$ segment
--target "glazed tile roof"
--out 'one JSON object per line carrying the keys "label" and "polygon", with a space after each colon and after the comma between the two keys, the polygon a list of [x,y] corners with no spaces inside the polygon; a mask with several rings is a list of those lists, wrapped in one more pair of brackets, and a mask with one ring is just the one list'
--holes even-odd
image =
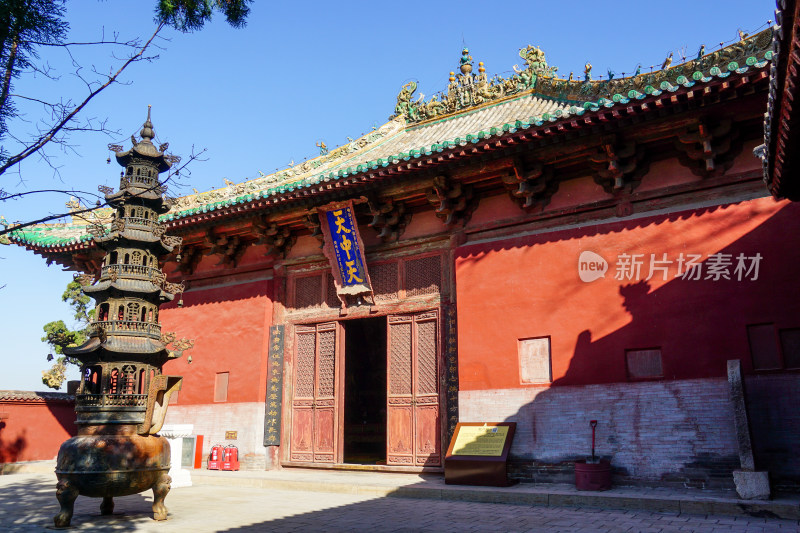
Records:
{"label": "glazed tile roof", "polygon": [[764,126],[764,144],[756,149],[756,155],[762,158],[764,170],[764,179],[770,192],[777,198],[784,197],[794,201],[800,201],[800,182],[797,178],[797,166],[800,162],[794,152],[794,148],[800,140],[800,125],[795,125],[800,119],[800,108],[794,104],[800,91],[800,34],[800,7],[795,0],[777,0],[776,23],[772,47],[775,58],[770,69],[770,88]]}
{"label": "glazed tile roof", "polygon": [[[609,81],[587,82],[543,78],[535,88],[429,120],[412,123],[399,116],[360,138],[318,157],[288,169],[241,183],[176,199],[170,211],[161,217],[161,222],[169,222],[265,198],[275,199],[285,194],[322,185],[435,153],[532,128],[553,125],[660,95],[717,81],[733,75],[764,70],[772,58],[772,28],[696,60],[652,73]],[[12,232],[9,236],[12,242],[39,249],[78,248],[91,243],[92,237],[86,233],[88,225],[84,220],[73,223],[35,226]],[[576,99],[580,93],[591,98],[581,102]]]}
{"label": "glazed tile roof", "polygon": [[0,401],[29,402],[60,401],[74,401],[74,396],[66,393],[54,392],[29,391],[11,390],[0,390]]}

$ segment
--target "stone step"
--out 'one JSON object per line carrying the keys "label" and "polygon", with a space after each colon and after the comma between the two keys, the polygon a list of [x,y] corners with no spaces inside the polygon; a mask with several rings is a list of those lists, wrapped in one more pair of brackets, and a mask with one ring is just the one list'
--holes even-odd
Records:
{"label": "stone step", "polygon": [[508,487],[482,487],[444,484],[443,476],[422,476],[410,474],[394,474],[367,472],[348,472],[287,468],[282,470],[259,472],[248,471],[230,472],[199,470],[192,470],[192,480],[196,485],[245,486],[264,489],[346,493],[382,497],[394,497],[560,507],[585,507],[609,509],[759,517],[800,520],[800,494],[787,494],[768,500],[741,500],[734,492],[691,489],[682,490],[642,487],[615,487],[607,491],[598,492],[578,491],[570,484],[542,484],[522,483]]}

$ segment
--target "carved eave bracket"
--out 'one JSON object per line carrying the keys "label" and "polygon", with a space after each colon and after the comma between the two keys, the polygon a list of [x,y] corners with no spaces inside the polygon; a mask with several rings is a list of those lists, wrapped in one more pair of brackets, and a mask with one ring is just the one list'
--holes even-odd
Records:
{"label": "carved eave bracket", "polygon": [[479,199],[474,195],[473,186],[451,181],[447,176],[440,175],[433,178],[432,188],[426,192],[427,199],[435,208],[435,215],[443,220],[444,224],[449,227],[459,224],[466,225],[477,207]]}
{"label": "carved eave bracket", "polygon": [[703,121],[679,134],[675,142],[675,146],[679,152],[679,161],[696,175],[703,177],[711,177],[723,175],[733,165],[735,157],[741,152],[742,143],[738,141],[738,129],[734,127],[732,120],[726,119],[715,123]]}
{"label": "carved eave bracket", "polygon": [[403,202],[395,201],[391,198],[380,200],[372,198],[367,200],[366,206],[368,215],[371,216],[371,220],[367,225],[376,231],[379,239],[385,243],[398,241],[411,219],[411,214],[406,211],[406,207]]}
{"label": "carved eave bracket", "polygon": [[622,192],[630,193],[637,187],[649,167],[643,149],[633,141],[626,141],[618,139],[615,135],[604,137],[600,147],[589,158],[592,165],[595,169],[594,179],[607,193],[616,195]]}
{"label": "carved eave bracket", "polygon": [[215,235],[211,229],[206,236],[207,243],[210,244],[210,249],[204,254],[208,256],[215,255],[221,255],[218,265],[229,266],[235,268],[249,245],[253,243],[243,240],[240,236]]}
{"label": "carved eave bracket", "polygon": [[524,210],[543,209],[550,201],[552,197],[558,190],[559,184],[555,178],[552,167],[548,167],[537,161],[532,164],[524,165],[522,160],[516,159],[511,172],[503,177],[503,182],[511,197]]}
{"label": "carved eave bracket", "polygon": [[[93,279],[99,278],[99,274],[102,266],[103,258],[102,256],[97,256],[93,254],[85,256],[73,254],[72,261],[78,271],[88,274]],[[52,259],[47,259],[47,265],[49,266],[55,261]],[[80,283],[85,286],[83,282]]]}
{"label": "carved eave bracket", "polygon": [[270,222],[263,218],[259,218],[253,221],[253,227],[259,238],[256,244],[263,244],[267,245],[267,250],[266,255],[271,255],[281,258],[285,258],[291,248],[297,240],[296,236],[287,226],[281,226],[274,222]]}
{"label": "carved eave bracket", "polygon": [[303,223],[309,231],[312,237],[316,238],[320,244],[321,249],[324,245],[324,236],[322,231],[320,222],[319,217],[315,211],[303,217]]}
{"label": "carved eave bracket", "polygon": [[185,247],[178,263],[178,268],[180,272],[186,275],[190,275],[194,273],[201,260],[204,255],[204,252],[202,246],[188,246],[190,247]]}

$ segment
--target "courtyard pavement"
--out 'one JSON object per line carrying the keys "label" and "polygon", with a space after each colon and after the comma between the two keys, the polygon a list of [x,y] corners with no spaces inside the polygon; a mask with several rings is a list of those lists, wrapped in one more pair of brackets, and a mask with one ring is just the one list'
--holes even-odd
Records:
{"label": "courtyard pavement", "polygon": [[[353,493],[358,491],[317,491],[296,487],[292,490],[253,487],[252,476],[229,475],[229,483],[213,485],[203,481],[208,477],[196,476],[195,486],[172,489],[166,500],[170,518],[162,523],[151,520],[152,492],[115,499],[115,513],[109,517],[99,515],[99,499],[79,497],[75,505],[71,531],[145,531],[149,532],[276,531],[308,532],[325,531],[425,531],[460,532],[483,531],[610,532],[781,532],[800,531],[799,521],[752,516],[730,516],[637,510],[615,510],[579,507],[564,507],[382,496]],[[51,474],[14,474],[0,476],[0,531],[52,531],[52,519],[59,507],[55,497],[55,476]],[[287,471],[284,476],[297,475]]]}

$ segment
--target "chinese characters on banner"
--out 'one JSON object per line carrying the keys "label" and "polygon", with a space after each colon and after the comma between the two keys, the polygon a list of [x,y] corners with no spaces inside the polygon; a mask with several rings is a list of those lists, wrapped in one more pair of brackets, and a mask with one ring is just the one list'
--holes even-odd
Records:
{"label": "chinese characters on banner", "polygon": [[337,292],[341,300],[343,295],[357,295],[372,292],[361,240],[353,210],[352,201],[328,205],[320,211],[320,218],[325,241],[324,252],[331,262],[332,269],[337,288]]}
{"label": "chinese characters on banner", "polygon": [[267,386],[265,418],[264,446],[280,445],[281,414],[283,354],[284,348],[284,325],[275,325],[270,328],[270,343],[268,361]]}

